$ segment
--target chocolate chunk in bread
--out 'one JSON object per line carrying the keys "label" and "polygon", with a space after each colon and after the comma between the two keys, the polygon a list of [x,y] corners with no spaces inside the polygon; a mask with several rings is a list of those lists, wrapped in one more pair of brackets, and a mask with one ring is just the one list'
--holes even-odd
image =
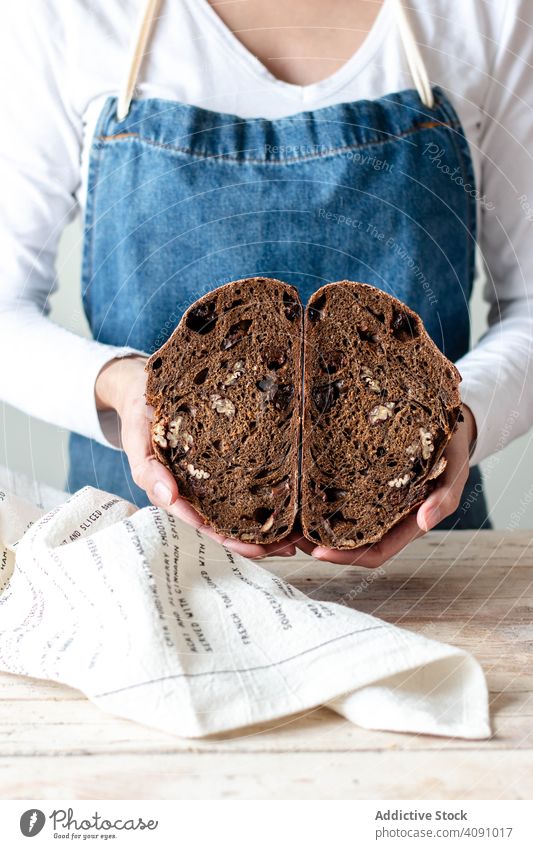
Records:
{"label": "chocolate chunk in bread", "polygon": [[267,544],[283,537],[292,529],[298,506],[299,444],[301,397],[302,306],[295,288],[275,279],[253,278],[231,282],[202,297],[187,310],[170,339],[148,360],[146,400],[154,409],[152,438],[155,454],[175,476],[180,494],[222,535]]}
{"label": "chocolate chunk in bread", "polygon": [[341,549],[355,548],[378,540],[426,498],[446,464],[442,455],[460,414],[459,371],[441,353],[426,332],[420,318],[400,301],[366,284],[344,281],[325,285],[312,296],[306,309],[304,335],[305,340],[301,477],[301,522],[304,535],[318,544]]}

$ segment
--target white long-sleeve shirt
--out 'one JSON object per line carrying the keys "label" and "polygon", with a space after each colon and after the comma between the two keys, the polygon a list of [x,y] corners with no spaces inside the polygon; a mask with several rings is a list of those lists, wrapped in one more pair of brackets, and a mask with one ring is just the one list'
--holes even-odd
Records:
{"label": "white long-sleeve shirt", "polygon": [[[0,377],[0,397],[30,414],[108,444],[95,404],[93,383],[106,361],[129,351],[82,338],[53,323],[47,316],[49,297],[57,285],[53,262],[63,226],[85,207],[88,154],[97,117],[107,97],[119,93],[141,0],[19,0],[6,6],[0,35],[0,63],[2,131],[0,135],[0,336],[4,354]],[[533,2],[524,0],[408,0],[409,17],[432,83],[444,88],[460,116],[471,149],[477,185],[479,248],[488,275],[484,294],[489,306],[490,328],[477,346],[457,363],[463,377],[462,396],[477,418],[478,438],[472,464],[503,446],[512,416],[512,437],[520,435],[533,424],[533,127]],[[243,117],[277,118],[346,101],[374,97],[413,86],[390,1],[385,0],[376,22],[361,48],[336,72],[320,82],[302,87],[277,80],[234,36],[205,0],[164,0],[135,92],[135,96],[167,98]]]}

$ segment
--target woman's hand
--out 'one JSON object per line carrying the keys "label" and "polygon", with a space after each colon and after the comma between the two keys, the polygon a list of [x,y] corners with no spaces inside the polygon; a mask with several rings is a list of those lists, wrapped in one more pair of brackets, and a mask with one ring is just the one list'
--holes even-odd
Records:
{"label": "woman's hand", "polygon": [[110,361],[99,373],[95,386],[96,403],[99,410],[115,410],[120,417],[122,446],[128,458],[133,479],[138,486],[146,492],[151,503],[166,510],[232,550],[248,558],[256,559],[268,556],[289,556],[295,554],[295,545],[290,537],[282,541],[265,545],[251,544],[224,537],[211,528],[186,499],[180,497],[177,484],[171,472],[157,460],[151,447],[150,424],[153,410],[145,402],[146,373],[144,369],[146,361],[143,357],[131,356]]}
{"label": "woman's hand", "polygon": [[304,538],[300,537],[297,543],[298,547],[319,560],[344,565],[357,565],[374,568],[382,565],[412,541],[424,534],[457,509],[468,476],[470,449],[476,437],[476,426],[474,417],[469,408],[463,405],[464,421],[460,422],[444,453],[447,461],[446,469],[438,479],[437,487],[419,508],[416,514],[409,515],[385,535],[380,542],[363,546],[355,550],[340,550],[315,545]]}

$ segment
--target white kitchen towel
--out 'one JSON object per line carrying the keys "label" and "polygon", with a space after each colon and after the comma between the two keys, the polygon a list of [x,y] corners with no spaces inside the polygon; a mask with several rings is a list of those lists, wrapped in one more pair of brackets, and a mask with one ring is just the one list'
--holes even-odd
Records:
{"label": "white kitchen towel", "polygon": [[123,500],[87,487],[47,513],[4,491],[0,491],[0,670],[56,681],[76,687],[105,711],[184,737],[196,737],[236,729],[325,705],[364,727],[482,739],[490,734],[487,690],[483,672],[474,658],[462,650],[430,640],[344,606],[310,599],[262,566],[233,553],[155,506],[139,510]]}

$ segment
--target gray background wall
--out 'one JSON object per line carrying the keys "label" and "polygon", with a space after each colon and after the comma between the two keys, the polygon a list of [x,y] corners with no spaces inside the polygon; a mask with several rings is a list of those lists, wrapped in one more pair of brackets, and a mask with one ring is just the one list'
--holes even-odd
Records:
{"label": "gray background wall", "polygon": [[[19,471],[57,488],[61,488],[66,476],[67,464],[67,433],[58,428],[39,421],[3,404],[0,408],[3,437],[0,441],[0,464]],[[501,452],[483,463],[488,499],[494,525],[499,528],[533,528],[533,430],[529,434],[516,440]],[[80,303],[79,273],[81,249],[81,228],[77,220],[65,230],[61,242],[57,262],[59,290],[52,298],[52,319],[77,333],[88,334]],[[477,339],[484,329],[486,309],[481,292],[482,287],[480,279],[476,285],[472,307],[473,338]]]}

